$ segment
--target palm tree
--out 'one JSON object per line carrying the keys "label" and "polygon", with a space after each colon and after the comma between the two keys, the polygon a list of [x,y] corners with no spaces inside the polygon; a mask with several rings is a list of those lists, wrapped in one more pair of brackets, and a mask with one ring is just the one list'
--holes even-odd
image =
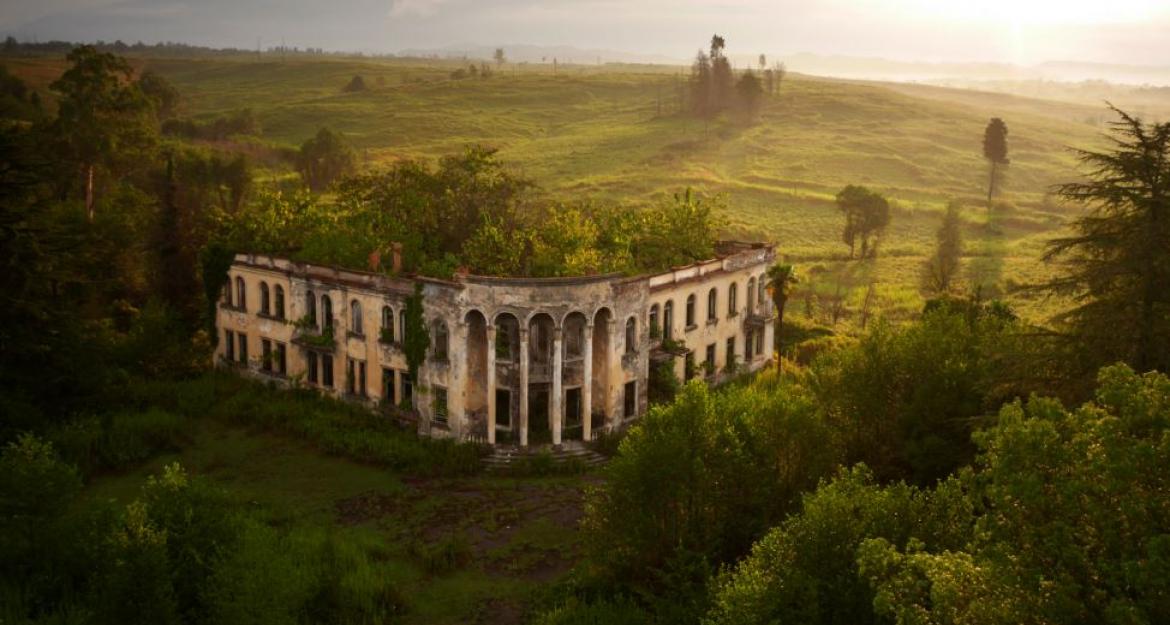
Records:
{"label": "palm tree", "polygon": [[767,269],[767,283],[776,312],[776,317],[774,337],[774,349],[779,353],[781,345],[781,335],[783,326],[784,310],[792,288],[798,282],[793,265],[778,262]]}

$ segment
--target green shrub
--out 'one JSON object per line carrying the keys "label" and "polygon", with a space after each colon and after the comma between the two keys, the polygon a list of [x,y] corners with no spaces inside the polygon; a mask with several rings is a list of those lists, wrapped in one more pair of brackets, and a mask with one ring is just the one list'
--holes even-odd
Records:
{"label": "green shrub", "polygon": [[886,622],[874,616],[874,591],[859,574],[856,559],[858,547],[866,538],[883,537],[900,546],[914,538],[928,541],[940,549],[957,548],[965,541],[973,516],[960,486],[953,480],[932,491],[922,491],[904,484],[877,486],[870,470],[862,466],[844,471],[804,498],[802,511],[768,533],[733,571],[724,574],[713,594],[713,606],[706,620],[712,625],[756,623],[851,623],[860,624]]}
{"label": "green shrub", "polygon": [[471,560],[473,555],[470,544],[463,534],[451,534],[432,544],[417,540],[411,543],[409,550],[410,555],[416,560],[427,574],[435,576],[441,576],[461,569]]}
{"label": "green shrub", "polygon": [[634,602],[621,598],[609,600],[605,599],[587,603],[570,597],[564,604],[539,615],[530,623],[534,625],[649,625],[654,620]]}
{"label": "green shrub", "polygon": [[596,433],[593,440],[587,444],[595,452],[607,457],[612,457],[617,454],[621,443],[625,436],[625,430],[601,430]]}
{"label": "green shrub", "polygon": [[100,470],[121,468],[141,462],[162,452],[177,451],[190,441],[190,423],[177,415],[157,408],[152,408],[144,411],[119,412],[102,417],[84,417],[51,429],[47,435],[61,451],[63,456],[78,466],[87,474]]}
{"label": "green shrub", "polygon": [[789,512],[800,494],[833,469],[839,456],[827,426],[816,412],[816,405],[805,391],[774,374],[718,392],[711,391],[703,381],[691,381],[672,405],[655,407],[628,431],[618,453],[603,470],[604,482],[589,497],[583,527],[593,538],[586,546],[589,565],[608,587],[658,598],[663,610],[672,605],[671,618],[696,619],[699,613],[677,614],[702,608],[706,579],[721,563],[730,563],[747,553],[753,542]]}
{"label": "green shrub", "polygon": [[404,430],[394,421],[365,407],[322,396],[313,390],[272,388],[226,373],[216,372],[190,381],[146,383],[132,390],[131,404],[138,406],[158,405],[190,418],[211,418],[227,424],[258,428],[308,440],[327,453],[376,464],[396,470],[431,475],[472,475],[482,470],[481,458],[487,453],[484,446],[422,437],[412,430]]}

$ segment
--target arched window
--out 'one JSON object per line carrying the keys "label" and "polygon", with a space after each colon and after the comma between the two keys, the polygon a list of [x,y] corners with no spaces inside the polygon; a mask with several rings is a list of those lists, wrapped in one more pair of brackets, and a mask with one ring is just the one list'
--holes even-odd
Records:
{"label": "arched window", "polygon": [[659,308],[658,304],[655,304],[650,307],[649,316],[649,326],[651,338],[656,340],[660,335],[660,329],[658,315],[659,317]]}
{"label": "arched window", "polygon": [[637,349],[637,336],[636,319],[632,315],[626,322],[625,331],[625,353],[630,354],[636,353]]}
{"label": "arched window", "polygon": [[271,312],[270,292],[267,283],[261,280],[260,287],[260,314],[270,316]]}
{"label": "arched window", "polygon": [[359,335],[364,335],[364,329],[360,302],[354,298],[350,304],[350,325],[351,323],[350,332]]}
{"label": "arched window", "polygon": [[711,288],[708,294],[707,301],[707,321],[714,321],[717,317],[717,288]]}
{"label": "arched window", "polygon": [[246,295],[245,282],[242,277],[236,276],[236,300],[235,304],[238,309],[242,310],[246,310]]}
{"label": "arched window", "polygon": [[407,318],[405,308],[399,310],[399,340],[405,344],[407,332]]}
{"label": "arched window", "polygon": [[748,282],[746,298],[746,304],[749,313],[754,312],[755,301],[756,297],[756,281],[755,277],[751,277]]}
{"label": "arched window", "polygon": [[434,358],[441,360],[446,360],[448,356],[449,338],[448,327],[446,322],[440,319],[436,319],[433,324],[433,343],[432,348]]}
{"label": "arched window", "polygon": [[317,326],[317,313],[316,296],[311,290],[306,292],[306,316],[308,320],[313,326]]}
{"label": "arched window", "polygon": [[327,295],[321,295],[321,315],[323,328],[332,328],[333,324],[333,314],[331,298]]}
{"label": "arched window", "polygon": [[686,326],[689,328],[695,326],[695,316],[696,298],[694,294],[688,296],[686,303]]}
{"label": "arched window", "polygon": [[381,326],[381,334],[380,339],[384,342],[393,342],[395,337],[394,326],[395,319],[392,308],[386,304],[382,309]]}
{"label": "arched window", "polygon": [[229,278],[226,285],[224,285],[223,292],[223,302],[225,306],[229,307],[233,307],[233,287],[231,279]]}
{"label": "arched window", "polygon": [[673,301],[667,301],[664,306],[663,311],[663,325],[662,336],[664,340],[672,340],[673,320]]}
{"label": "arched window", "polygon": [[759,304],[763,305],[765,301],[766,288],[765,275],[760,275],[757,296],[757,300]]}
{"label": "arched window", "polygon": [[284,291],[282,286],[275,285],[274,310],[276,318],[281,319],[285,319],[285,314]]}
{"label": "arched window", "polygon": [[728,295],[728,317],[735,316],[738,308],[737,303],[737,283],[732,283],[729,288]]}

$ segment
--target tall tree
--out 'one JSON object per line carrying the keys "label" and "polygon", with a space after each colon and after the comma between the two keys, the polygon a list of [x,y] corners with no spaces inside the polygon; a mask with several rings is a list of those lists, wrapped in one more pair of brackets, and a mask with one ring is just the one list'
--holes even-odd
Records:
{"label": "tall tree", "polygon": [[763,92],[763,88],[759,79],[754,72],[749,69],[742,74],[736,84],[736,93],[739,105],[742,109],[748,119],[754,119],[758,113],[762,102]]}
{"label": "tall tree", "polygon": [[504,48],[500,48],[496,48],[493,55],[493,58],[498,68],[502,67],[506,60]]}
{"label": "tall tree", "polygon": [[778,93],[781,87],[782,82],[787,74],[786,66],[784,62],[777,62],[774,66],[772,71],[774,76],[776,93]]}
{"label": "tall tree", "polygon": [[876,252],[876,247],[871,248],[871,240],[882,233],[889,223],[891,218],[889,202],[885,197],[862,186],[848,185],[837,194],[836,201],[839,209],[845,217],[845,223],[842,234],[843,241],[850,246],[850,258],[854,258],[855,246],[858,241],[861,243],[860,258],[865,258]]}
{"label": "tall tree", "polygon": [[922,283],[927,292],[937,295],[944,295],[950,292],[959,270],[963,244],[961,229],[962,224],[961,205],[956,201],[950,201],[941,224],[936,234],[936,248],[934,253],[926,262],[923,268]]}
{"label": "tall tree", "polygon": [[144,153],[154,146],[156,132],[151,103],[136,83],[131,81],[133,70],[125,60],[112,54],[99,52],[92,46],[80,46],[69,53],[67,59],[72,65],[50,88],[59,95],[58,116],[53,125],[53,129],[67,160],[75,164],[82,175],[87,218],[93,220],[96,197],[95,177],[100,166],[117,176],[131,166],[136,166],[144,161]]}
{"label": "tall tree", "polygon": [[1058,189],[1064,198],[1087,206],[1088,212],[1073,223],[1074,235],[1050,241],[1044,259],[1064,261],[1064,275],[1046,285],[1049,290],[1073,296],[1078,304],[1062,318],[1069,323],[1073,334],[1090,355],[1090,364],[1122,360],[1142,371],[1154,369],[1170,372],[1170,122],[1149,124],[1114,107],[1121,120],[1112,123],[1111,150],[1103,151],[1078,150],[1081,162],[1089,167],[1088,181],[1065,184]]}
{"label": "tall tree", "polygon": [[315,192],[320,192],[340,177],[353,172],[356,167],[356,156],[340,134],[322,127],[315,137],[302,144],[297,161],[297,167],[305,183]]}
{"label": "tall tree", "polygon": [[774,348],[776,352],[780,352],[782,341],[782,334],[785,308],[793,286],[798,282],[793,265],[777,262],[767,270],[767,284],[776,313],[774,337]]}
{"label": "tall tree", "polygon": [[156,72],[148,70],[142,73],[137,82],[138,87],[142,92],[152,103],[159,118],[164,119],[172,117],[179,102],[180,95],[177,89],[167,80]]}
{"label": "tall tree", "polygon": [[727,108],[733,96],[735,80],[729,59],[724,55],[725,43],[724,37],[713,34],[710,45],[711,75],[711,97],[715,110],[721,111]]}
{"label": "tall tree", "polygon": [[758,58],[758,68],[761,73],[765,71],[767,63],[765,54],[761,53]]}
{"label": "tall tree", "polygon": [[987,200],[988,210],[991,210],[993,196],[999,184],[1000,173],[1000,166],[1009,164],[1007,139],[1008,129],[1002,118],[992,118],[986,127],[983,142],[983,156],[990,164],[988,193]]}

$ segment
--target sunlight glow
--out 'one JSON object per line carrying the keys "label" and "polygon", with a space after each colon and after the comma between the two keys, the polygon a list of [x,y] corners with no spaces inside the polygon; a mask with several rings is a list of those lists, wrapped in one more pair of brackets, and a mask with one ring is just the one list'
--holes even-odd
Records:
{"label": "sunlight glow", "polygon": [[1140,22],[1170,12],[1170,4],[1163,0],[1119,0],[1108,2],[1097,0],[980,0],[976,1],[948,0],[894,0],[895,4],[905,4],[907,10],[918,11],[935,18],[950,21],[1000,22],[1023,25],[1070,25],[1133,22]]}

